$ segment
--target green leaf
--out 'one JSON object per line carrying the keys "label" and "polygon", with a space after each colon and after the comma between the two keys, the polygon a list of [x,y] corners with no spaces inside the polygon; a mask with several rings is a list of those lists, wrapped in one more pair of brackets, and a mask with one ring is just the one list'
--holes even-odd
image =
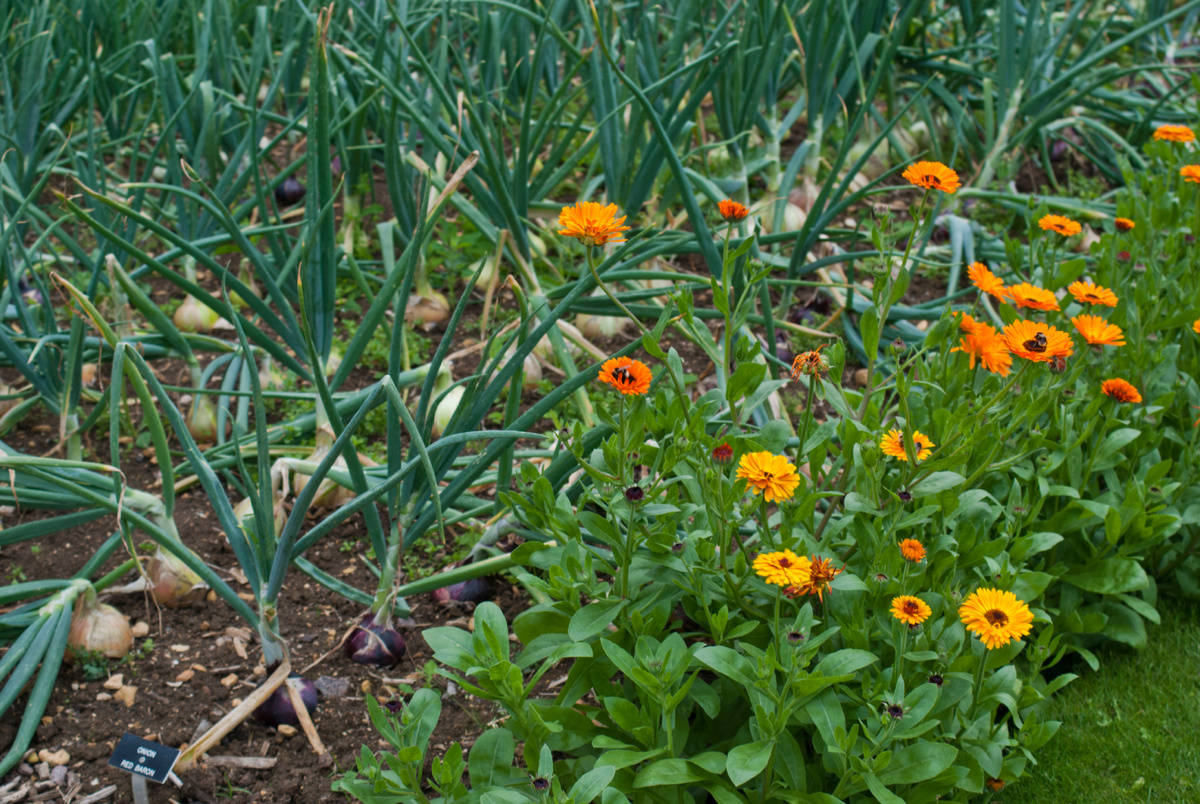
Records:
{"label": "green leaf", "polygon": [[904,800],[887,789],[887,788],[874,774],[868,773],[864,775],[864,780],[876,800],[882,804],[905,804]]}
{"label": "green leaf", "polygon": [[752,743],[740,745],[729,751],[726,766],[726,771],[735,786],[742,786],[759,775],[765,768],[770,758],[773,746],[772,740],[761,740]]}
{"label": "green leaf", "polygon": [[825,656],[816,667],[815,671],[827,676],[831,676],[851,674],[878,661],[878,657],[873,653],[864,650],[854,649],[843,649]]}
{"label": "green leaf", "polygon": [[749,687],[755,686],[758,680],[748,659],[729,647],[723,646],[707,646],[695,652],[695,658],[710,669],[742,686]]}
{"label": "green leaf", "polygon": [[859,326],[862,337],[864,353],[869,357],[873,356],[877,353],[880,336],[879,313],[875,306],[871,305],[860,315]]}
{"label": "green leaf", "polygon": [[932,778],[953,764],[958,750],[949,744],[926,741],[922,741],[897,750],[893,755],[888,767],[878,774],[879,780],[887,785],[912,784]]}
{"label": "green leaf", "polygon": [[910,491],[914,497],[927,496],[957,487],[965,482],[965,478],[956,472],[946,471],[939,471],[931,474],[916,484]]}
{"label": "green leaf", "polygon": [[572,616],[568,629],[568,634],[570,638],[578,642],[586,641],[602,631],[612,622],[614,618],[628,603],[628,599],[618,598],[595,601],[583,607]]}
{"label": "green leaf", "polygon": [[472,788],[477,789],[502,786],[507,783],[511,774],[515,753],[515,741],[511,732],[502,728],[485,730],[471,748],[468,761],[468,771]]}
{"label": "green leaf", "polygon": [[657,761],[639,771],[633,782],[633,787],[638,788],[686,784],[708,780],[710,776],[694,768],[687,760],[679,758],[672,758]]}
{"label": "green leaf", "polygon": [[588,804],[607,787],[615,774],[617,769],[611,766],[603,766],[594,768],[581,776],[570,789],[568,796],[578,804]]}
{"label": "green leaf", "polygon": [[732,402],[740,399],[752,392],[762,381],[766,374],[767,367],[761,363],[749,362],[742,362],[731,376],[726,389],[726,399]]}
{"label": "green leaf", "polygon": [[1083,590],[1100,594],[1109,594],[1114,595],[1146,589],[1149,585],[1149,579],[1139,563],[1131,559],[1112,557],[1072,571],[1063,576],[1063,580]]}

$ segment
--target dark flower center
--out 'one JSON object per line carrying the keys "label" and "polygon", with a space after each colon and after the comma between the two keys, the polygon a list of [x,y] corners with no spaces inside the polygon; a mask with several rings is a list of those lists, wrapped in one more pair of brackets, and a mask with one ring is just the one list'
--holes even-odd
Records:
{"label": "dark flower center", "polygon": [[1008,624],[1009,620],[1008,615],[999,610],[993,609],[985,612],[984,617],[992,626],[1004,626]]}
{"label": "dark flower center", "polygon": [[533,784],[534,788],[538,790],[544,790],[548,789],[550,785],[548,780],[542,777],[534,778]]}
{"label": "dark flower center", "polygon": [[940,186],[940,181],[938,177],[933,175],[927,175],[923,178],[933,186]]}
{"label": "dark flower center", "polygon": [[916,602],[912,601],[906,601],[903,605],[903,612],[913,617],[919,613],[919,608]]}
{"label": "dark flower center", "polygon": [[794,644],[798,643],[804,639],[803,634],[797,631],[793,631],[788,633],[787,638],[789,642]]}
{"label": "dark flower center", "polygon": [[901,719],[905,713],[901,705],[893,704],[887,707],[887,713],[894,719]]}
{"label": "dark flower center", "polygon": [[941,687],[943,683],[943,677],[940,675],[934,674],[929,677],[928,681],[936,686]]}
{"label": "dark flower center", "polygon": [[1099,302],[1099,297],[1095,294],[1089,292],[1085,295],[1085,299],[1092,302]]}
{"label": "dark flower center", "polygon": [[781,568],[789,568],[792,566],[790,560],[785,557],[780,559],[778,563]]}

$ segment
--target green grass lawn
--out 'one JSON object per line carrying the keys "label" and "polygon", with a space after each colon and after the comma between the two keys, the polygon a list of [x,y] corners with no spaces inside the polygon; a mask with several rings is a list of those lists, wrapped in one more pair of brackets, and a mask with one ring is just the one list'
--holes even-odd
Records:
{"label": "green grass lawn", "polygon": [[1052,702],[1048,718],[1062,720],[1062,728],[1042,751],[1031,778],[1009,788],[994,800],[1008,804],[1096,804],[1142,802],[1194,804],[1200,800],[1200,603],[1162,600],[1162,625],[1150,628],[1148,649],[1141,653],[1113,647],[1100,651],[1100,672],[1085,671]]}

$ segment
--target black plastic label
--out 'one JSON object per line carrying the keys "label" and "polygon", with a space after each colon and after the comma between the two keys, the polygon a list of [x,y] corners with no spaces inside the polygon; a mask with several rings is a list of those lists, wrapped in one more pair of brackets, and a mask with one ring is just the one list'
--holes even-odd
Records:
{"label": "black plastic label", "polygon": [[180,753],[178,749],[172,748],[140,738],[130,733],[124,733],[108,763],[112,767],[161,783],[165,782]]}

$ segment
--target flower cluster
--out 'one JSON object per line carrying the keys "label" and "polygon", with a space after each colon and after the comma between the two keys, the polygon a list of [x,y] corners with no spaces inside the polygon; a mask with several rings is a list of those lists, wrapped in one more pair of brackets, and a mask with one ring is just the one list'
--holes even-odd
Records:
{"label": "flower cluster", "polygon": [[815,595],[821,603],[832,586],[833,581],[845,568],[833,567],[833,560],[828,558],[799,556],[789,549],[780,551],[757,554],[753,562],[754,571],[767,583],[783,587],[783,593],[790,598]]}
{"label": "flower cluster", "polygon": [[[1017,319],[998,332],[989,324],[963,313],[959,325],[964,335],[951,351],[967,354],[971,370],[979,364],[988,371],[1003,377],[1010,373],[1013,357],[1040,363],[1047,363],[1060,372],[1076,349],[1070,334],[1046,322],[1029,319]],[[979,291],[1003,303],[1011,303],[1015,308],[1049,313],[1061,311],[1063,302],[1051,291],[1026,282],[1008,285],[985,265],[975,262],[968,269],[968,278]],[[1069,319],[1084,344],[1095,347],[1127,345],[1122,329],[1094,312],[1075,315]],[[1118,307],[1119,299],[1114,291],[1085,279],[1073,281],[1067,288],[1068,300],[1095,310]],[[1060,215],[1046,215],[1038,221],[1042,229],[1068,236],[1078,233],[1081,228],[1078,223]],[[1102,392],[1121,402],[1142,401],[1135,388],[1131,393],[1112,393],[1105,387]],[[1116,228],[1121,231],[1133,230],[1135,223],[1128,218],[1117,218]],[[1200,182],[1200,166],[1196,168]]]}

